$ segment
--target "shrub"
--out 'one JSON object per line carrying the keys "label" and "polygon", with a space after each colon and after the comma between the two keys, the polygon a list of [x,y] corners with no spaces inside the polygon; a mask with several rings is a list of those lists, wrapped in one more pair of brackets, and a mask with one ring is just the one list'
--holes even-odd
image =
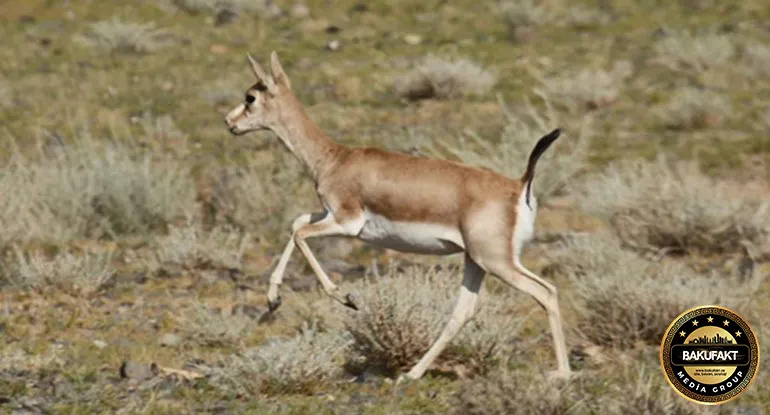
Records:
{"label": "shrub", "polygon": [[501,414],[531,414],[562,415],[573,413],[575,408],[581,399],[585,399],[581,389],[572,381],[550,381],[541,373],[532,369],[523,369],[512,371],[503,369],[483,378],[475,378],[465,383],[458,394],[458,404],[453,413],[472,415]]}
{"label": "shrub", "polygon": [[412,100],[428,99],[432,98],[439,99],[448,99],[457,98],[468,95],[478,95],[486,93],[494,86],[497,80],[496,74],[486,70],[474,62],[464,59],[447,60],[431,55],[426,57],[413,69],[403,76],[396,79],[394,85],[395,91],[399,96]]}
{"label": "shrub", "polygon": [[99,143],[92,137],[86,134],[71,144],[55,143],[42,148],[37,160],[32,161],[15,154],[0,173],[0,193],[16,196],[12,198],[0,198],[0,226],[3,230],[0,243],[37,241],[58,244],[82,237],[101,238],[148,231],[178,218],[190,216],[195,204],[195,189],[187,167],[180,162],[166,158],[152,158],[146,154],[139,154],[127,146],[116,143]]}
{"label": "shrub", "polygon": [[[252,160],[240,165],[231,164],[220,168],[211,168],[206,178],[208,182],[202,196],[207,221],[214,223],[222,223],[247,230],[264,240],[279,235],[289,236],[291,221],[301,214],[311,211],[313,207],[310,200],[316,198],[312,191],[296,194],[304,180],[303,172],[296,161],[287,152],[283,154],[269,165],[263,165]],[[286,243],[282,236],[281,243]]]}
{"label": "shrub", "polygon": [[218,12],[225,11],[235,13],[247,12],[250,13],[265,12],[270,4],[270,0],[173,0],[174,4],[181,9],[191,13],[208,12]]}
{"label": "shrub", "polygon": [[[450,317],[459,293],[460,281],[452,272],[432,269],[426,271],[418,267],[411,267],[400,273],[392,267],[387,274],[374,283],[352,284],[345,287],[361,295],[363,306],[361,310],[349,313],[345,321],[346,328],[354,340],[352,347],[354,353],[361,357],[364,366],[374,368],[392,374],[411,368],[426,352],[444,328]],[[447,370],[463,370],[468,373],[484,373],[503,358],[516,336],[521,319],[504,314],[508,302],[505,298],[493,296],[481,296],[476,315],[463,327],[454,340],[437,359],[435,366]]]}
{"label": "shrub", "polygon": [[667,36],[655,45],[658,62],[675,70],[692,70],[699,73],[712,68],[729,65],[735,53],[735,46],[732,38],[727,35],[711,31],[701,34],[696,34],[685,32],[677,33]]}
{"label": "shrub", "polygon": [[[523,173],[528,157],[538,139],[558,126],[560,122],[548,99],[542,95],[548,109],[543,117],[528,100],[522,112],[514,113],[501,102],[507,121],[498,144],[474,134],[469,134],[467,140],[443,143],[444,150],[465,163],[475,166],[489,169],[511,178],[519,178]],[[545,153],[538,164],[533,187],[533,193],[541,202],[563,193],[570,181],[579,175],[586,166],[586,159],[591,137],[590,119],[585,118],[576,139],[565,139],[564,137]],[[423,149],[438,156],[444,151],[434,144],[436,140],[429,144],[420,143]]]}
{"label": "shrub", "polygon": [[215,383],[222,387],[233,387],[245,394],[266,393],[270,394],[291,393],[311,394],[328,386],[330,382],[340,378],[343,374],[342,359],[350,343],[349,336],[341,332],[331,332],[321,333],[311,327],[305,327],[298,336],[287,340],[276,340],[226,359],[219,368],[210,370]]}
{"label": "shrub", "polygon": [[86,46],[98,48],[113,52],[151,53],[170,45],[172,37],[168,31],[163,29],[157,29],[154,23],[143,23],[125,22],[116,17],[110,20],[97,22],[90,25],[90,32],[75,39]]}
{"label": "shrub", "polygon": [[613,163],[605,170],[587,177],[577,191],[579,205],[585,210],[609,219],[614,232],[629,246],[645,249],[663,249],[690,252],[733,252],[743,250],[743,244],[758,245],[770,232],[770,223],[767,218],[770,202],[750,195],[739,197],[729,184],[710,179],[691,165],[670,166],[662,157],[655,161],[634,160]]}
{"label": "shrub", "polygon": [[685,87],[675,91],[667,103],[654,109],[654,112],[663,123],[669,128],[686,129],[710,127],[718,125],[722,122],[724,118],[730,116],[732,108],[729,100],[716,92],[689,87]]}
{"label": "shrub", "polygon": [[114,270],[112,266],[113,251],[87,251],[80,255],[74,255],[69,252],[63,252],[50,259],[39,253],[25,255],[20,249],[15,248],[15,262],[8,266],[8,279],[15,285],[40,289],[52,286],[73,294],[89,295],[102,289],[110,280],[114,274]]}
{"label": "shrub", "polygon": [[244,339],[257,327],[258,323],[254,318],[244,314],[228,314],[197,304],[192,312],[188,311],[176,317],[176,319],[187,338],[201,345],[210,346],[240,345]]}
{"label": "shrub", "polygon": [[206,266],[222,267],[233,269],[240,269],[243,263],[243,256],[250,246],[250,236],[239,232],[229,226],[218,226],[209,231],[205,231],[200,225],[191,222],[182,227],[171,226],[168,235],[158,239],[155,244],[155,248],[148,262],[149,269],[157,269],[166,265],[176,265],[191,269]]}
{"label": "shrub", "polygon": [[756,74],[760,76],[770,75],[770,48],[766,44],[755,41],[746,46],[743,56],[747,70],[752,74]]}
{"label": "shrub", "polygon": [[583,70],[573,76],[563,76],[552,78],[543,78],[541,81],[549,95],[558,98],[559,103],[573,110],[586,108],[593,109],[604,107],[610,105],[616,100],[622,89],[627,78],[631,76],[632,68],[629,61],[617,62],[611,71],[599,70]]}

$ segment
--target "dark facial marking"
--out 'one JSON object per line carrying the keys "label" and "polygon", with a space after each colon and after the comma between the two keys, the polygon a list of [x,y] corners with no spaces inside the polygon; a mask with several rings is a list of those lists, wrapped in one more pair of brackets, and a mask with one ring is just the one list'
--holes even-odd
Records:
{"label": "dark facial marking", "polygon": [[258,91],[263,92],[267,90],[267,86],[262,82],[261,81],[254,84],[254,86],[252,88]]}
{"label": "dark facial marking", "polygon": [[255,100],[256,99],[255,96],[248,94],[245,97],[245,102],[248,104],[252,104]]}

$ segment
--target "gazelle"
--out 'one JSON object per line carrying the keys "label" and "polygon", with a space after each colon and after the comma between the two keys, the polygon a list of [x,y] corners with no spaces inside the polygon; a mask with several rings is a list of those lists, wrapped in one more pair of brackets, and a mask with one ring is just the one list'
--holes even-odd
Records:
{"label": "gazelle", "polygon": [[350,148],[334,142],[306,114],[303,106],[293,93],[290,81],[273,50],[270,75],[248,54],[248,58],[257,81],[245,94],[245,100],[226,115],[225,120],[230,132],[236,136],[259,130],[271,130],[304,166],[314,181],[324,212],[302,214],[292,224],[293,237],[287,244],[271,277],[267,296],[269,309],[274,311],[281,303],[278,291],[289,259],[295,246],[302,252],[328,295],[343,305],[358,309],[354,295],[341,293],[322,268],[305,241],[309,238],[334,235],[354,237],[374,245],[411,253],[446,255],[464,252],[464,275],[457,303],[448,324],[426,353],[405,377],[419,379],[472,315],[483,279],[488,271],[504,282],[529,294],[547,310],[558,366],[555,376],[567,377],[570,370],[555,287],[524,267],[519,260],[522,248],[533,236],[537,205],[532,189],[535,166],[540,156],[561,135],[558,128],[539,140],[532,151],[522,178],[513,180],[493,172],[445,160],[418,157],[371,148]]}

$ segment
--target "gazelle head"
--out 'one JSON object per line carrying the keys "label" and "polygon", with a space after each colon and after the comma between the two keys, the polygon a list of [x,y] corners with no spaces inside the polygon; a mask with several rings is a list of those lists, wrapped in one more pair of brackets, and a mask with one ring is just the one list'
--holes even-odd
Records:
{"label": "gazelle head", "polygon": [[225,121],[230,132],[235,135],[242,135],[252,131],[272,129],[280,120],[281,108],[292,104],[292,98],[290,82],[279,61],[277,54],[274,50],[271,54],[271,69],[272,75],[268,75],[259,63],[254,60],[251,56],[247,55],[253,72],[256,78],[257,82],[245,92],[244,101],[228,113],[225,117]]}

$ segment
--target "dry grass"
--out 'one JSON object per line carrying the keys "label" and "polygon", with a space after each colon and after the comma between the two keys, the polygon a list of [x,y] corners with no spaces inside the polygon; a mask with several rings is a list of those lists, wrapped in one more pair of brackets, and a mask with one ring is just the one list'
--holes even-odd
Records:
{"label": "dry grass", "polygon": [[611,71],[585,69],[574,75],[541,78],[540,80],[549,96],[556,98],[558,103],[573,110],[594,109],[610,106],[618,97],[622,91],[625,82],[633,72],[633,65],[627,61],[620,61],[615,63]]}
{"label": "dry grass", "polygon": [[[345,323],[354,340],[352,350],[362,357],[365,366],[377,369],[392,374],[411,368],[428,349],[444,327],[450,317],[459,293],[461,272],[441,271],[410,266],[402,275],[393,270],[373,283],[351,285],[345,288],[360,294],[364,305],[362,310],[349,313]],[[477,314],[463,328],[454,340],[439,357],[433,366],[446,371],[457,371],[464,374],[485,373],[507,355],[518,332],[517,328],[522,319],[510,315],[507,298],[482,294]]]}
{"label": "dry grass", "polygon": [[571,382],[553,381],[546,380],[545,376],[531,369],[511,371],[503,369],[483,378],[475,378],[464,385],[457,397],[459,402],[453,413],[466,415],[509,414],[523,414],[564,415],[575,412],[580,400],[587,398],[581,395],[584,391]]}
{"label": "dry grass", "polygon": [[185,11],[193,13],[208,12],[212,12],[216,13],[224,11],[235,13],[243,13],[241,12],[253,13],[264,12],[270,4],[270,0],[172,0],[173,4]]}
{"label": "dry grass", "polygon": [[414,69],[395,80],[394,85],[396,94],[409,100],[432,99],[452,99],[470,95],[481,95],[489,91],[497,81],[497,77],[495,73],[485,69],[476,63],[466,59],[459,59],[449,60],[430,55],[421,60]]}
{"label": "dry grass", "polygon": [[278,235],[285,235],[290,229],[290,222],[298,216],[314,208],[313,203],[317,198],[312,190],[308,189],[297,195],[297,191],[305,180],[304,173],[294,158],[282,151],[271,164],[263,164],[250,160],[240,166],[230,165],[225,167],[209,169],[207,189],[203,192],[202,197],[207,210],[208,220],[214,223],[221,223],[247,230],[262,240],[268,240]]}
{"label": "dry grass", "polygon": [[0,77],[0,109],[9,109],[13,107],[15,103],[15,94],[13,89],[9,83],[4,79]]}
{"label": "dry grass", "polygon": [[7,277],[13,285],[39,289],[52,288],[77,295],[88,295],[100,291],[110,280],[113,276],[115,271],[112,264],[114,251],[87,251],[79,255],[68,252],[59,253],[50,259],[39,253],[34,253],[27,255],[17,248],[15,252],[15,261],[8,266]]}
{"label": "dry grass", "polygon": [[172,44],[170,32],[164,29],[158,29],[154,23],[145,23],[125,22],[116,17],[109,20],[91,23],[89,32],[77,37],[76,41],[87,46],[105,50],[111,52],[150,53],[157,51]]}
{"label": "dry grass", "polygon": [[767,219],[770,204],[763,198],[749,194],[737,196],[729,183],[719,182],[704,175],[693,166],[681,164],[672,167],[663,157],[655,161],[636,160],[613,163],[605,170],[587,177],[580,187],[578,199],[582,209],[608,219],[615,232],[627,245],[645,249],[711,253],[743,251],[744,246],[758,246],[770,232],[770,224]]}
{"label": "dry grass", "polygon": [[176,319],[187,339],[195,343],[209,347],[220,346],[241,346],[250,333],[254,331],[258,324],[256,320],[250,316],[243,314],[236,314],[219,310],[214,310],[202,305],[197,304],[192,311],[188,310],[183,314],[178,315]]}
{"label": "dry grass", "polygon": [[[61,353],[55,348],[49,348],[43,352],[35,353],[31,353],[16,347],[8,347],[0,349],[0,374],[19,372],[37,372],[41,370],[54,368],[62,364]],[[2,376],[0,376],[0,382],[2,382]]]}
{"label": "dry grass", "polygon": [[313,327],[305,327],[299,335],[287,340],[276,339],[262,346],[248,350],[238,355],[226,359],[219,368],[210,369],[215,383],[222,387],[234,389],[247,395],[258,393],[277,394],[295,393],[310,394],[320,390],[327,390],[335,380],[340,380],[343,373],[343,357],[350,344],[350,337],[341,332],[319,332]]}
{"label": "dry grass", "polygon": [[694,129],[719,126],[725,118],[731,117],[732,107],[729,100],[723,95],[713,91],[700,89],[692,87],[684,87],[675,91],[670,99],[663,105],[654,109],[654,112],[664,125],[670,128],[681,129]]}
{"label": "dry grass", "polygon": [[52,138],[52,142],[43,144],[36,160],[27,160],[17,154],[6,165],[0,176],[0,193],[18,195],[13,198],[0,198],[0,225],[4,230],[0,243],[36,241],[58,245],[77,238],[113,238],[120,234],[144,233],[178,218],[188,217],[195,206],[195,189],[187,166],[178,161],[139,154],[128,146],[109,142],[100,143],[87,133],[70,143],[64,143],[59,139]]}
{"label": "dry grass", "polygon": [[694,71],[700,73],[710,69],[722,67],[729,65],[736,52],[734,41],[730,36],[710,30],[704,33],[695,33],[683,32],[671,34],[654,45],[658,62],[672,69],[683,71]]}
{"label": "dry grass", "polygon": [[[501,100],[501,105],[506,115],[507,122],[498,142],[491,141],[474,134],[469,134],[459,142],[448,142],[436,145],[437,139],[421,147],[436,156],[445,151],[463,162],[474,166],[486,168],[502,174],[510,178],[519,178],[523,174],[527,159],[539,138],[561,125],[558,115],[545,95],[541,95],[546,105],[546,112],[540,113],[529,100],[518,111],[511,111]],[[576,179],[588,165],[586,159],[592,135],[590,118],[584,118],[575,138],[569,131],[563,132],[563,136],[544,154],[538,164],[533,187],[533,193],[541,202],[564,193],[571,181]]]}
{"label": "dry grass", "polygon": [[770,47],[765,44],[758,41],[754,41],[746,46],[744,50],[743,57],[747,70],[752,74],[756,74],[759,76],[765,76],[770,75]]}
{"label": "dry grass", "polygon": [[249,234],[242,233],[229,226],[219,226],[207,231],[198,224],[191,222],[182,227],[173,226],[169,228],[169,233],[155,241],[152,256],[146,262],[147,267],[152,270],[157,270],[170,265],[193,269],[201,267],[220,267],[232,269],[241,269],[244,255],[251,246],[252,241]]}

